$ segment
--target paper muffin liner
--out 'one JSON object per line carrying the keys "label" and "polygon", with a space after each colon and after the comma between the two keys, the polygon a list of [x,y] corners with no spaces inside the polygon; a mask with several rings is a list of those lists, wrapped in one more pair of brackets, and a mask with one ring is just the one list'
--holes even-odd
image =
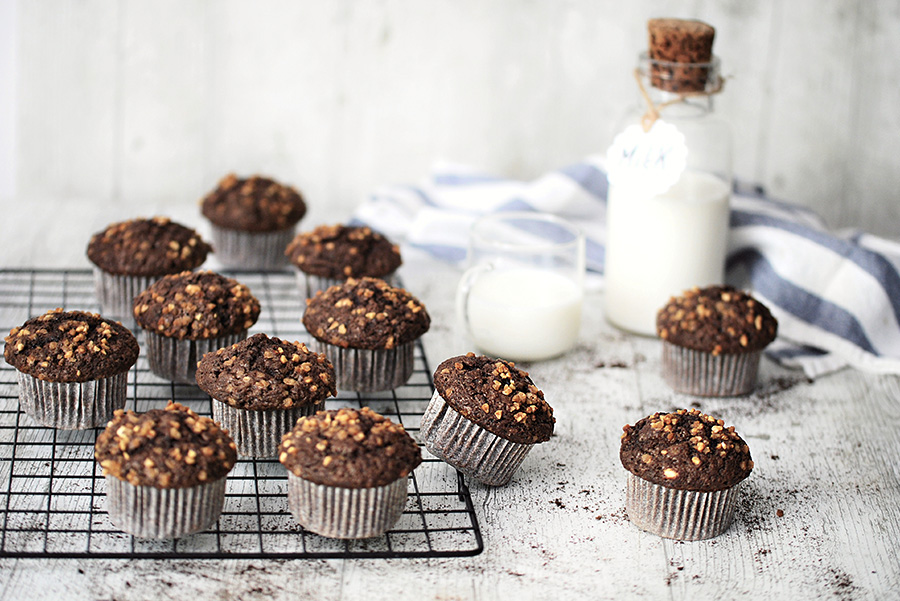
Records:
{"label": "paper muffin liner", "polygon": [[374,392],[395,389],[406,383],[414,371],[414,350],[415,342],[410,342],[391,349],[380,349],[376,350],[345,348],[313,339],[314,350],[318,353],[325,354],[333,364],[336,376],[336,388],[359,392]]}
{"label": "paper muffin liner", "polygon": [[[318,291],[324,291],[332,286],[343,284],[346,280],[342,279],[319,276],[306,273],[297,268],[296,272],[299,290],[307,298],[313,298]],[[394,273],[379,278],[395,287],[400,284]]]}
{"label": "paper muffin liner", "polygon": [[482,483],[491,486],[502,486],[508,483],[534,445],[509,441],[489,432],[477,424],[466,418],[446,403],[436,390],[422,418],[419,435],[422,443],[432,454]]}
{"label": "paper muffin liner", "polygon": [[96,296],[101,308],[100,313],[106,317],[113,317],[123,321],[127,324],[134,322],[133,307],[133,299],[140,293],[158,280],[160,276],[119,275],[106,272],[95,266],[93,270]]}
{"label": "paper muffin liner", "polygon": [[737,396],[747,394],[755,387],[762,351],[734,354],[723,354],[715,356],[710,353],[684,348],[663,340],[662,349],[662,371],[665,381],[677,392],[698,396]]}
{"label": "paper muffin liner", "polygon": [[268,232],[252,232],[226,229],[212,224],[211,229],[211,237],[215,255],[223,265],[233,268],[272,271],[284,269],[290,264],[285,254],[285,249],[294,237],[296,231],[293,226],[287,229]]}
{"label": "paper muffin liner", "polygon": [[127,382],[128,370],[120,374],[85,382],[49,382],[17,371],[17,375],[20,407],[28,415],[42,426],[68,430],[80,430],[105,426],[112,417],[116,409],[124,408],[127,396]]}
{"label": "paper muffin liner", "polygon": [[661,537],[680,540],[700,540],[714,537],[726,531],[732,522],[736,506],[740,483],[728,489],[710,492],[679,490],[665,487],[639,477],[629,472],[626,494],[626,508],[629,519],[641,529]]}
{"label": "paper muffin liner", "polygon": [[406,506],[408,494],[408,477],[403,477],[387,485],[367,488],[347,488],[313,483],[288,472],[288,499],[290,511],[296,520],[307,530],[326,537],[342,539],[355,539],[368,538],[380,535],[388,530],[398,521]]}
{"label": "paper muffin liner", "polygon": [[149,368],[154,374],[168,380],[180,383],[196,385],[195,375],[198,361],[207,353],[235,344],[247,337],[247,330],[232,334],[215,338],[194,340],[173,338],[160,335],[148,330],[144,330]]}
{"label": "paper muffin liner", "polygon": [[282,436],[291,430],[300,417],[311,415],[325,408],[325,399],[315,404],[284,409],[256,410],[236,408],[224,402],[214,400],[212,409],[213,419],[228,431],[236,444],[238,453],[243,456],[257,458],[269,458],[278,456]]}
{"label": "paper muffin liner", "polygon": [[108,474],[105,478],[107,489],[107,509],[111,523],[121,530],[140,538],[161,539],[177,538],[208,529],[216,522],[223,508],[226,485],[226,478],[185,488],[160,488],[130,484]]}

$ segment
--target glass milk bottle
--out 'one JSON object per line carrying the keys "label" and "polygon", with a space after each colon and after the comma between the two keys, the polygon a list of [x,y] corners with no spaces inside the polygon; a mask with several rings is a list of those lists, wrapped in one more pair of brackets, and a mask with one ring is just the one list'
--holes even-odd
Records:
{"label": "glass milk bottle", "polygon": [[[732,183],[732,145],[729,127],[713,115],[713,97],[721,88],[717,57],[708,63],[672,63],[651,59],[642,53],[636,73],[642,98],[640,104],[626,117],[608,153],[609,186],[605,270],[605,315],[617,327],[639,334],[655,335],[655,314],[672,296],[694,287],[723,283],[729,219],[729,202]],[[667,91],[680,88],[666,77],[700,81],[703,88],[693,93]]]}

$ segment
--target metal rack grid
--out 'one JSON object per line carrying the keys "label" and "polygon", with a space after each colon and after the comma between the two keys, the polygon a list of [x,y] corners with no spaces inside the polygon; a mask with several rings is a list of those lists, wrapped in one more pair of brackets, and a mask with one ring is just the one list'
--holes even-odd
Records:
{"label": "metal rack grid", "polygon": [[[452,557],[478,555],[484,547],[469,491],[461,475],[423,450],[423,463],[411,474],[407,507],[398,524],[383,536],[357,541],[332,540],[304,530],[287,511],[287,473],[276,460],[240,460],[229,475],[224,510],[211,530],[170,541],[153,541],[135,538],[117,530],[110,522],[105,507],[105,481],[93,457],[93,444],[100,430],[64,431],[39,426],[19,410],[15,370],[0,360],[0,557],[89,558],[233,558],[244,559]],[[0,270],[0,337],[29,318],[57,307],[98,312],[91,272],[78,270]],[[248,285],[263,305],[259,321],[252,330],[291,340],[310,341],[300,321],[303,304],[293,273],[229,272],[231,276]],[[342,393],[326,407],[368,406],[404,426],[416,438],[422,414],[432,394],[431,373],[421,344],[417,343],[414,374],[406,385],[393,391],[368,394]],[[126,407],[140,412],[163,406],[171,398],[204,415],[211,415],[211,399],[196,387],[164,381],[150,372],[143,354],[129,374],[129,398]]]}

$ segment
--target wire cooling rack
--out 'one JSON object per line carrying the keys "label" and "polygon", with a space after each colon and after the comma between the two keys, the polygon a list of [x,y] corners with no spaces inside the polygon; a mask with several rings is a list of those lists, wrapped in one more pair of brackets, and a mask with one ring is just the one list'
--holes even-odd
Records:
{"label": "wire cooling rack", "polygon": [[[139,539],[118,531],[109,521],[106,509],[105,481],[93,457],[93,445],[99,430],[65,431],[39,426],[18,409],[16,371],[0,360],[0,557],[135,558],[159,559],[172,558],[379,558],[472,556],[483,551],[483,542],[468,489],[459,472],[423,451],[424,461],[411,475],[407,508],[394,528],[380,537],[356,541],[330,539],[308,532],[293,520],[287,505],[287,473],[276,460],[240,460],[228,477],[224,511],[212,530],[165,542]],[[98,312],[90,270],[0,270],[0,337],[29,318],[57,307]],[[310,341],[300,321],[303,305],[293,273],[229,272],[231,276],[248,285],[263,305],[259,321],[252,330],[291,340]],[[430,370],[421,344],[417,344],[414,374],[405,386],[385,393],[360,394],[343,392],[326,407],[367,406],[401,424],[415,437],[433,389]],[[129,374],[129,396],[126,408],[140,412],[164,406],[171,398],[204,415],[211,415],[211,399],[196,387],[164,381],[150,372],[143,354]]]}

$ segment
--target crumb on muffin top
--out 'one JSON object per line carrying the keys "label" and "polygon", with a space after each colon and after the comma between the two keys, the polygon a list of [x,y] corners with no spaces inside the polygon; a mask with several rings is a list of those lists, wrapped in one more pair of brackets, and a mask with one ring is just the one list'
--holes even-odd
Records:
{"label": "crumb on muffin top", "polygon": [[111,224],[104,230],[93,235],[88,245],[87,255],[91,262],[105,272],[117,275],[160,276],[197,268],[205,261],[212,248],[193,230],[170,220],[166,217],[155,217],[150,219],[142,218]]}
{"label": "crumb on muffin top", "polygon": [[627,470],[648,481],[670,488],[695,491],[715,491],[730,488],[747,477],[753,468],[749,447],[731,425],[726,427],[723,420],[706,415],[695,409],[679,409],[670,413],[655,413],[638,421],[634,426],[626,425],[621,439],[620,460]]}
{"label": "crumb on muffin top", "polygon": [[438,366],[434,374],[435,389],[447,403],[464,417],[500,437],[513,442],[527,444],[539,443],[549,440],[553,432],[555,420],[551,406],[545,401],[543,392],[536,387],[526,371],[518,369],[512,361],[468,354],[447,359]]}
{"label": "crumb on muffin top", "polygon": [[198,415],[187,407],[171,402],[163,409],[154,409],[139,414],[132,411],[117,410],[105,429],[98,437],[95,444],[95,457],[106,475],[110,475],[134,485],[162,488],[185,488],[224,478],[235,464],[237,457],[236,446],[229,434],[210,418]]}
{"label": "crumb on muffin top", "polygon": [[134,365],[139,353],[138,343],[133,334],[118,322],[105,319],[96,314],[80,311],[68,311],[58,308],[39,316],[29,319],[21,326],[13,328],[5,340],[4,356],[7,362],[21,372],[43,380],[55,382],[82,382],[109,377],[126,371]]}
{"label": "crumb on muffin top", "polygon": [[366,226],[350,226],[338,224],[320,226],[311,231],[299,234],[288,246],[285,253],[293,264],[305,273],[318,276],[342,280],[352,277],[384,277],[394,272],[402,263],[399,248],[382,235]]}
{"label": "crumb on muffin top", "polygon": [[293,227],[306,214],[306,205],[300,193],[292,187],[281,184],[270,178],[255,175],[245,179],[238,178],[234,173],[229,173],[219,183],[216,188],[207,194],[201,201],[201,213],[214,224],[225,229],[252,232],[269,232],[283,230]]}
{"label": "crumb on muffin top", "polygon": [[777,332],[777,321],[771,314],[768,308],[748,294],[729,286],[711,286],[703,289],[694,288],[677,297],[673,297],[657,314],[657,333],[663,340],[679,346],[716,355],[754,352],[762,349],[775,339]]}
{"label": "crumb on muffin top", "polygon": [[198,363],[196,378],[199,387],[218,401],[240,409],[257,410],[282,409],[313,405],[324,401],[327,397],[336,395],[334,367],[325,356],[311,351],[303,343],[286,341],[259,333],[233,345],[205,354]]}
{"label": "crumb on muffin top", "polygon": [[366,277],[358,279],[351,278],[342,284],[333,286],[324,291],[319,291],[314,298],[308,299],[302,321],[307,330],[320,341],[345,348],[376,349],[392,349],[415,340],[425,333],[430,327],[430,317],[422,303],[406,290],[394,287],[379,279]]}
{"label": "crumb on muffin top", "polygon": [[238,333],[247,330],[258,320],[261,305],[246,286],[232,279],[211,271],[187,272],[165,276],[135,297],[133,306],[135,319],[142,328],[170,338],[195,340],[214,338]]}
{"label": "crumb on muffin top", "polygon": [[294,475],[318,484],[348,488],[367,488],[386,485],[406,476],[422,462],[420,448],[402,426],[364,406],[358,410],[346,408],[318,412],[314,415],[300,418],[294,428],[283,437],[280,449],[279,461]]}

